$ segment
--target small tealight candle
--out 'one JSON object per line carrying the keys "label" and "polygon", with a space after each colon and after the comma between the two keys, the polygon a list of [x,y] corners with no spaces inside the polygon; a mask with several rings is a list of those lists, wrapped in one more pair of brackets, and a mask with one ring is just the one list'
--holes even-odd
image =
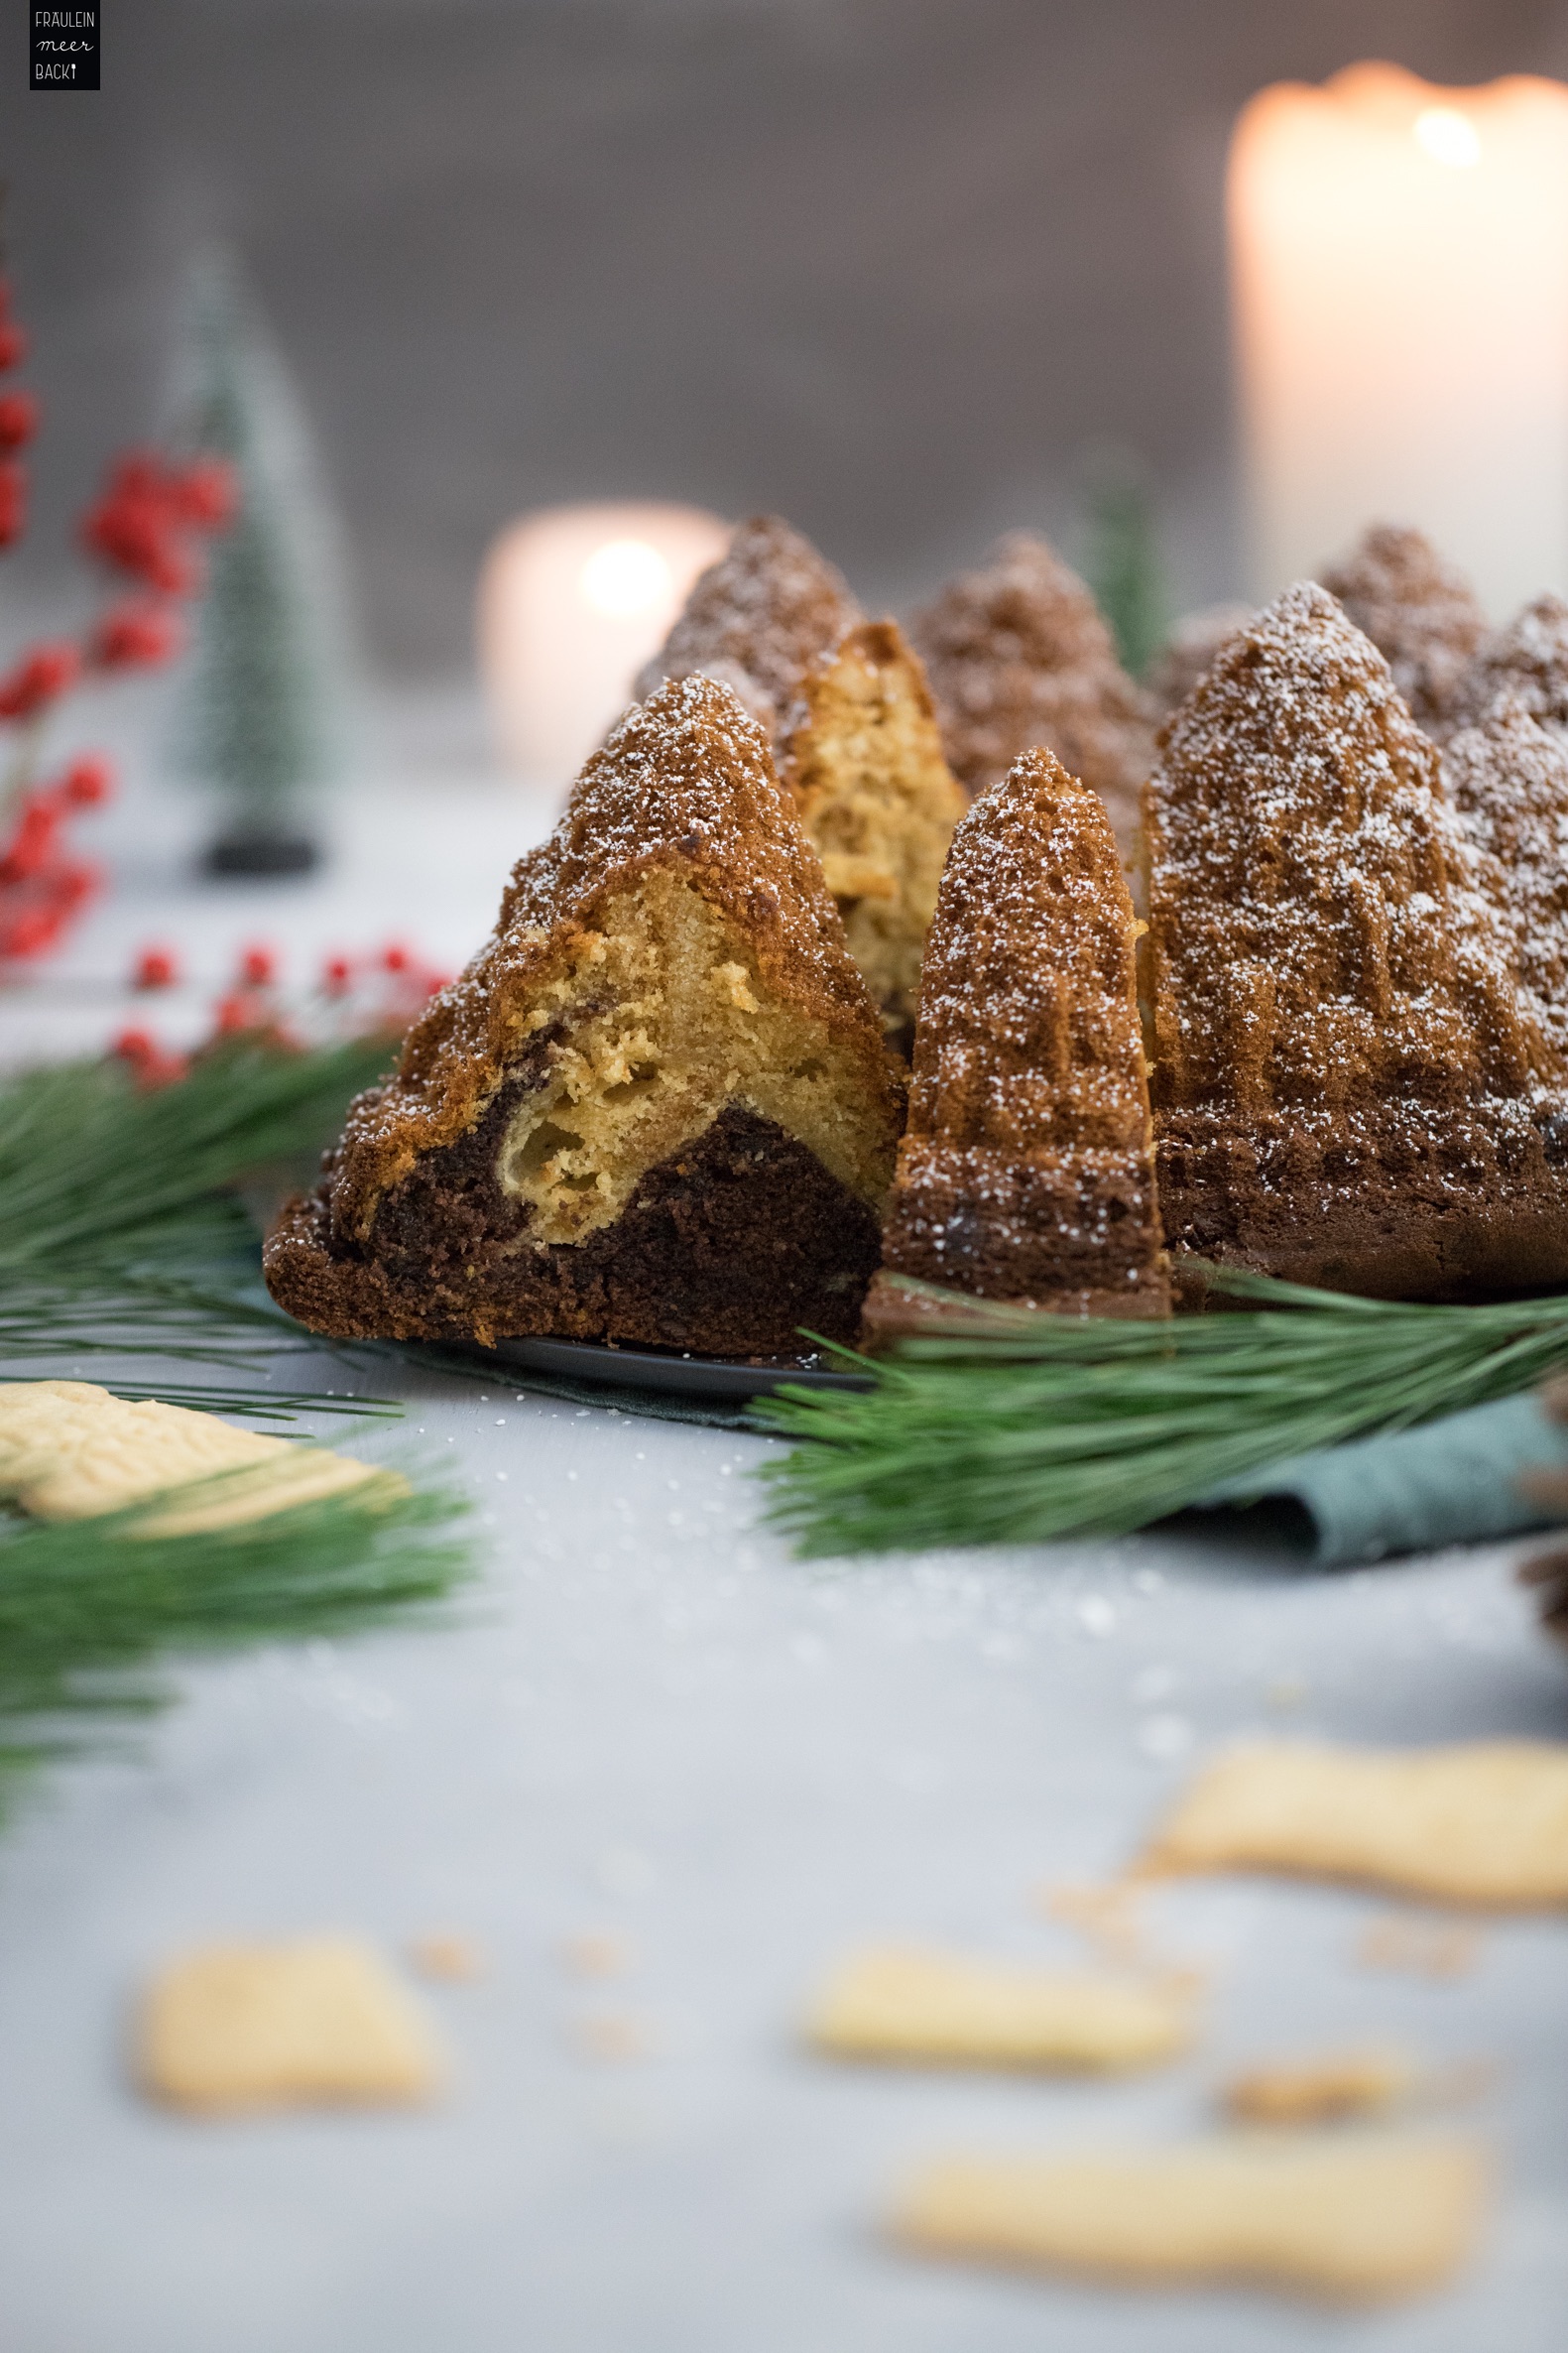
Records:
{"label": "small tealight candle", "polygon": [[486,557],[479,582],[477,620],[480,668],[509,761],[531,782],[562,785],[569,782],[628,700],[635,672],[657,651],[698,573],[725,552],[731,526],[707,511],[674,504],[642,502],[555,507],[524,517],[499,536]]}
{"label": "small tealight candle", "polygon": [[1259,93],[1238,118],[1230,160],[1230,233],[1255,592],[1264,597],[1345,550],[1374,519],[1417,525],[1468,573],[1497,617],[1547,587],[1568,590],[1568,88],[1542,79],[1515,76],[1476,89],[1438,89],[1389,64],[1358,64],[1317,87],[1279,83]]}

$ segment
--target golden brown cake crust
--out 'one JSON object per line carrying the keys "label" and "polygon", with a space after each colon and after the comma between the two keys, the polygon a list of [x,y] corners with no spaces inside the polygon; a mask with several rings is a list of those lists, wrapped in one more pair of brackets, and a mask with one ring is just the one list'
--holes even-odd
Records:
{"label": "golden brown cake crust", "polygon": [[1396,687],[1419,726],[1439,737],[1453,721],[1457,697],[1486,630],[1486,616],[1467,580],[1414,529],[1380,523],[1369,528],[1349,558],[1324,570],[1321,584],[1341,603],[1350,619],[1385,655]]}
{"label": "golden brown cake crust", "polygon": [[934,707],[922,666],[895,622],[883,620],[855,627],[804,679],[789,721],[782,770],[845,923],[849,947],[894,1036],[906,1046],[912,1035],[924,945],[949,845],[967,803],[944,758]]}
{"label": "golden brown cake crust", "polygon": [[1535,1014],[1568,1064],[1568,734],[1539,722],[1516,691],[1504,690],[1480,724],[1451,734],[1442,754],[1442,778],[1448,795],[1482,856],[1483,872],[1514,938],[1515,968],[1522,986],[1533,995]]}
{"label": "golden brown cake crust", "polygon": [[1541,724],[1568,728],[1568,602],[1548,591],[1529,603],[1508,626],[1484,639],[1456,691],[1450,719],[1454,728],[1480,723],[1501,693],[1509,693]]}
{"label": "golden brown cake crust", "polygon": [[[765,737],[724,686],[696,676],[670,684],[626,716],[586,769],[554,833],[514,870],[492,940],[411,1030],[393,1077],[357,1100],[315,1197],[290,1204],[265,1253],[269,1284],[282,1304],[318,1330],[398,1336],[551,1331],[754,1352],[784,1346],[799,1319],[849,1327],[876,1257],[876,1206],[891,1170],[903,1090],[814,855],[776,777]],[[748,1043],[735,1024],[766,1025],[760,1102],[749,1103],[716,1072],[697,1070],[685,1126],[664,1124],[661,1152],[626,1164],[613,1201],[603,1179],[558,1175],[584,1140],[547,1124],[572,1043],[618,1005],[615,974],[641,975],[628,1016],[639,1054],[658,1062],[661,1041],[648,1030],[661,924],[679,919],[697,944],[696,993],[713,1017],[695,1047],[744,1061]],[[614,1137],[616,1120],[643,1117],[652,1080],[614,1062],[615,1043],[558,1115]],[[828,1134],[827,1163],[779,1118],[808,1096]],[[653,910],[655,931],[633,936],[628,918]],[[769,1221],[767,1244],[748,1248],[747,1222]],[[778,1069],[780,1046],[801,1058],[800,1072]]]}
{"label": "golden brown cake crust", "polygon": [[1137,924],[1104,806],[1046,751],[1031,751],[972,806],[954,836],[929,939],[906,1133],[885,1224],[885,1269],[989,1299],[1081,1307],[1090,1293],[1146,1300],[1145,1312],[1163,1312],[1167,1296],[1153,1181],[1147,1083],[1134,982]]}
{"label": "golden brown cake crust", "polygon": [[699,575],[658,655],[640,673],[633,691],[645,702],[663,681],[700,673],[725,682],[777,743],[802,678],[863,616],[840,572],[799,533],[778,516],[752,516],[737,528],[725,556]]}
{"label": "golden brown cake crust", "polygon": [[1118,664],[1111,634],[1086,584],[1037,536],[1018,531],[1000,540],[983,567],[958,575],[910,621],[909,636],[926,665],[952,770],[972,797],[1002,779],[1025,750],[1042,745],[1105,801],[1125,855],[1137,826],[1139,791],[1153,763],[1154,706]]}
{"label": "golden brown cake crust", "polygon": [[1232,642],[1167,732],[1162,760],[1146,792],[1159,1186],[1169,1242],[1294,1280],[1388,1297],[1464,1297],[1568,1279],[1568,1117],[1556,1049],[1516,984],[1512,939],[1461,825],[1437,794],[1437,752],[1405,712],[1382,657],[1320,586],[1298,583]]}

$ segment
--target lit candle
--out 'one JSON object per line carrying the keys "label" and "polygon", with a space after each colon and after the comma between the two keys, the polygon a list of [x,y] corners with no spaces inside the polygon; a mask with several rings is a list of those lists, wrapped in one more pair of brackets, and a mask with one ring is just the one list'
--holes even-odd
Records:
{"label": "lit candle", "polygon": [[1546,587],[1568,590],[1568,88],[1519,76],[1475,89],[1441,90],[1387,64],[1359,64],[1318,86],[1276,84],[1252,99],[1237,123],[1230,160],[1229,216],[1256,594],[1266,597],[1347,548],[1373,519],[1414,524],[1467,572],[1498,617]]}
{"label": "lit candle", "polygon": [[481,572],[476,613],[480,668],[500,735],[511,763],[536,783],[568,783],[629,699],[632,677],[661,644],[697,574],[725,552],[731,527],[710,512],[673,504],[642,502],[566,506],[539,511],[509,527],[492,546]]}

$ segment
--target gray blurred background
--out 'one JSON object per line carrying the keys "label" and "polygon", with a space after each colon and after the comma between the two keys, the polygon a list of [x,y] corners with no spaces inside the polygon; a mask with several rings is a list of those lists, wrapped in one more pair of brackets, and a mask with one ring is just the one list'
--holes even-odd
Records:
{"label": "gray blurred background", "polygon": [[48,401],[30,543],[7,594],[52,595],[65,570],[68,517],[108,449],[161,424],[182,269],[204,236],[230,238],[247,262],[308,406],[345,518],[367,639],[379,670],[411,680],[455,678],[469,667],[472,584],[484,546],[504,520],[539,502],[622,495],[685,498],[729,514],[775,506],[820,541],[871,602],[902,602],[1013,522],[1040,524],[1074,546],[1086,469],[1108,443],[1135,452],[1148,470],[1180,602],[1231,592],[1237,570],[1221,195],[1226,138],[1235,110],[1260,84],[1385,55],[1436,80],[1465,83],[1514,69],[1568,75],[1568,6],[1554,0],[109,0],[100,95],[28,92],[23,9],[5,12],[0,126],[13,273],[37,356],[26,378]]}

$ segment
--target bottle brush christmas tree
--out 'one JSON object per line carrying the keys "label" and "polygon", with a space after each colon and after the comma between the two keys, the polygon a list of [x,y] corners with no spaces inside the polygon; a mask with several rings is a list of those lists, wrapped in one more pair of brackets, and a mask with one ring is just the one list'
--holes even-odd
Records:
{"label": "bottle brush christmas tree", "polygon": [[178,718],[179,755],[187,774],[223,798],[225,815],[205,858],[209,872],[241,876],[298,874],[314,866],[319,853],[311,822],[312,804],[342,766],[343,677],[347,664],[346,606],[330,511],[298,396],[233,261],[213,254],[197,265],[190,290],[185,434],[196,451],[227,459],[238,487],[239,507],[232,527],[214,554]]}
{"label": "bottle brush christmas tree", "polygon": [[1140,468],[1127,456],[1107,454],[1093,467],[1090,483],[1089,549],[1084,570],[1115,637],[1120,660],[1130,675],[1140,679],[1164,641],[1170,618],[1170,604],[1150,497]]}

